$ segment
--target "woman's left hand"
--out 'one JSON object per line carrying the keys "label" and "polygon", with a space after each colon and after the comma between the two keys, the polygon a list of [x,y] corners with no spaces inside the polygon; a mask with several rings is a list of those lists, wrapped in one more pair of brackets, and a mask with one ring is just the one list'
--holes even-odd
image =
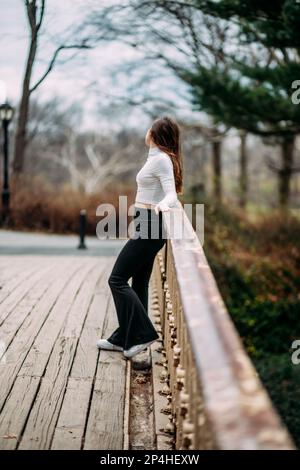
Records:
{"label": "woman's left hand", "polygon": [[158,203],[155,207],[154,209],[156,214],[158,214],[159,211],[163,212],[168,211],[170,210],[169,206],[165,203]]}

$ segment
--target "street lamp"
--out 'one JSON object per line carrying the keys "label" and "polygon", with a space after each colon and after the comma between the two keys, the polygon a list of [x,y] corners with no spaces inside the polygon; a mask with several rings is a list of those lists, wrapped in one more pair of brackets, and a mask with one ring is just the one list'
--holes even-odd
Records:
{"label": "street lamp", "polygon": [[14,112],[14,108],[10,104],[6,102],[0,106],[0,117],[2,121],[3,130],[4,138],[3,144],[4,164],[3,168],[4,174],[3,180],[2,203],[2,220],[4,223],[7,219],[9,212],[9,202],[10,198],[9,185],[9,140],[8,131],[9,125],[13,117]]}

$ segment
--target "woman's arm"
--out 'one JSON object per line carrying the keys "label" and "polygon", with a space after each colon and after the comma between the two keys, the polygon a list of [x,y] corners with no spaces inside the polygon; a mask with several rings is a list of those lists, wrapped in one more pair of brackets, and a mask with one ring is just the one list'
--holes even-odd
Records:
{"label": "woman's arm", "polygon": [[159,179],[161,183],[165,196],[155,207],[155,212],[162,211],[167,211],[170,207],[178,205],[178,200],[175,183],[173,167],[172,161],[168,155],[163,155],[156,161],[155,174]]}

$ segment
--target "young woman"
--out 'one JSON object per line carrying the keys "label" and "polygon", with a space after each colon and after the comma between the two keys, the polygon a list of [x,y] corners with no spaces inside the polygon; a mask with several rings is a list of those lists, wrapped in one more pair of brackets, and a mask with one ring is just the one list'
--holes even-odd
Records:
{"label": "young woman", "polygon": [[[134,207],[135,231],[134,236],[127,241],[117,258],[108,281],[112,294],[118,318],[119,326],[108,339],[100,339],[97,344],[98,348],[110,350],[123,351],[125,358],[130,358],[142,351],[157,339],[158,335],[148,315],[148,286],[155,257],[166,241],[166,236],[163,225],[162,212],[180,205],[177,194],[182,192],[182,166],[180,142],[180,131],[176,122],[168,117],[163,117],[154,121],[147,133],[145,139],[146,145],[149,146],[148,156],[145,163],[136,176],[137,190]],[[132,277],[132,283],[130,287],[128,281]],[[155,236],[151,236],[154,232]]]}

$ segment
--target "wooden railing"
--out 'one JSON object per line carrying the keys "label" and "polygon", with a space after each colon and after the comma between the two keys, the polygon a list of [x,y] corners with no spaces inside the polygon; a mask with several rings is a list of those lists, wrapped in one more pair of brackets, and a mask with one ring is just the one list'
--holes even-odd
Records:
{"label": "wooden railing", "polygon": [[[280,419],[259,379],[256,371],[247,355],[218,290],[216,283],[198,238],[186,214],[181,209],[173,212],[171,220],[164,215],[165,225],[169,238],[163,249],[157,255],[153,272],[154,300],[154,315],[160,315],[161,327],[166,358],[167,378],[167,391],[171,408],[170,421],[170,430],[175,430],[176,438],[176,449],[293,449],[294,445],[286,429]],[[176,239],[172,233],[172,227],[180,225],[182,219],[186,233],[183,239]]]}

